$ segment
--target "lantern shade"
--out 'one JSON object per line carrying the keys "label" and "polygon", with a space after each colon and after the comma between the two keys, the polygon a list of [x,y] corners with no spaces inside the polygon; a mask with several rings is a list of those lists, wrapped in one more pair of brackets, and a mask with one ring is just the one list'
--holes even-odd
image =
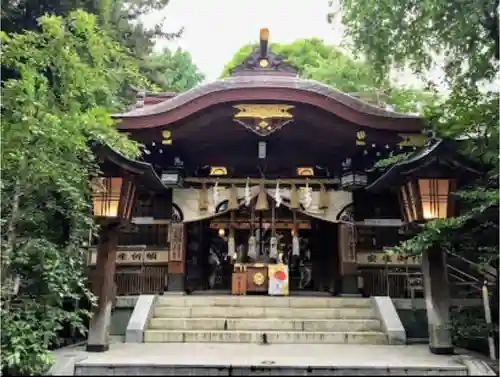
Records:
{"label": "lantern shade", "polygon": [[399,196],[404,217],[406,222],[413,222],[447,218],[452,215],[451,211],[453,207],[452,202],[454,199],[450,194],[451,188],[455,180],[444,178],[416,178],[405,182],[400,188],[400,194]]}
{"label": "lantern shade", "polygon": [[100,218],[105,218],[110,220],[114,219],[118,221],[123,220],[130,220],[135,197],[136,187],[132,177],[128,176],[124,177],[99,177],[94,179],[92,183],[93,209],[94,216]]}
{"label": "lantern shade", "polygon": [[342,189],[347,190],[353,190],[365,187],[367,184],[367,176],[365,172],[360,172],[346,171],[341,177],[341,185]]}

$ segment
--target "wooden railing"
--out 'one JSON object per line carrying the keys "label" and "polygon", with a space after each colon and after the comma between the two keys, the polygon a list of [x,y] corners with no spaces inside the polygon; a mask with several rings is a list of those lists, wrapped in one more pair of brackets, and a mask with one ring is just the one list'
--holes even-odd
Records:
{"label": "wooden railing", "polygon": [[[116,295],[120,296],[146,294],[154,294],[161,293],[165,290],[167,271],[167,266],[124,266],[118,268],[115,274],[116,291]],[[95,294],[93,281],[95,281],[95,269],[91,269],[89,272],[89,280],[91,283],[91,288]]]}
{"label": "wooden railing", "polygon": [[[361,268],[359,273],[363,281],[363,289],[366,294],[373,296],[379,295],[388,296],[395,298],[422,298],[424,293],[422,272],[418,269],[411,269],[407,271],[402,269],[378,268]],[[450,294],[452,298],[476,298],[480,297],[480,285],[475,281],[457,277],[455,271],[451,271],[449,275],[450,287]]]}

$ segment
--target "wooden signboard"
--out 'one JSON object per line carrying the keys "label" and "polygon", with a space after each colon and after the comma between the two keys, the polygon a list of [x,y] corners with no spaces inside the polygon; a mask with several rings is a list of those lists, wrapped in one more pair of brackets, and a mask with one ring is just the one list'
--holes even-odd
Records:
{"label": "wooden signboard", "polygon": [[421,265],[421,257],[416,256],[410,257],[405,258],[404,256],[396,254],[391,255],[387,253],[381,252],[358,252],[357,255],[357,261],[358,265],[363,266],[386,266],[384,265],[402,267],[406,266],[413,267],[417,267]]}
{"label": "wooden signboard", "polygon": [[184,258],[185,260],[185,227],[183,223],[171,223],[170,228],[170,253],[169,258],[168,269],[169,273],[184,273],[185,267]]}
{"label": "wooden signboard", "polygon": [[183,223],[172,223],[170,226],[170,249],[169,262],[184,262],[185,242],[185,229]]}
{"label": "wooden signboard", "polygon": [[354,224],[346,224],[342,223],[344,224],[339,224],[339,246],[340,268],[340,272],[342,276],[355,274],[357,271],[356,242],[356,229]]}
{"label": "wooden signboard", "polygon": [[[169,254],[168,250],[149,250],[139,249],[137,250],[118,250],[116,260],[117,265],[134,265],[143,264],[147,265],[156,264],[166,264],[168,261]],[[90,253],[90,259],[88,263],[91,266],[95,266],[97,259],[97,251],[93,249]]]}

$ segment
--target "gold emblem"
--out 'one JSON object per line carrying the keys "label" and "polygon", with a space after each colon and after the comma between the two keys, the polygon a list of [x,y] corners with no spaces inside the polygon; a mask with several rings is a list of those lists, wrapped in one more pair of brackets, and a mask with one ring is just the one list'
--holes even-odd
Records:
{"label": "gold emblem", "polygon": [[253,281],[256,285],[261,286],[263,284],[264,284],[265,279],[264,275],[260,272],[258,272],[253,275]]}
{"label": "gold emblem", "polygon": [[228,174],[227,172],[227,168],[222,166],[214,166],[210,167],[210,176],[224,176]]}
{"label": "gold emblem", "polygon": [[162,144],[165,145],[171,145],[172,143],[172,138],[171,131],[167,130],[164,130],[162,133]]}
{"label": "gold emblem", "polygon": [[285,125],[293,120],[293,115],[288,111],[294,107],[293,105],[279,104],[238,104],[233,107],[238,110],[234,116],[234,120],[260,136],[266,136],[278,130]]}
{"label": "gold emblem", "polygon": [[290,108],[291,109],[295,107],[293,105],[271,104],[242,104],[233,106],[239,111],[236,115],[235,113],[235,118],[256,118],[260,119],[275,118],[293,118],[293,115],[289,113]]}
{"label": "gold emblem", "polygon": [[365,131],[361,130],[362,131],[358,131],[356,135],[356,145],[361,146],[362,146],[366,145],[365,138],[366,140],[366,135]]}
{"label": "gold emblem", "polygon": [[300,167],[298,168],[297,169],[297,175],[300,176],[314,176],[314,168],[310,167]]}
{"label": "gold emblem", "polygon": [[269,63],[267,59],[261,59],[259,62],[260,67],[265,68],[267,68],[269,65]]}

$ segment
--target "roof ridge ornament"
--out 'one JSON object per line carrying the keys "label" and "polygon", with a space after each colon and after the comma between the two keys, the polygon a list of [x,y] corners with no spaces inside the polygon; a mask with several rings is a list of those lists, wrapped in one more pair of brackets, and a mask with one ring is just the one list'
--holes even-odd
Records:
{"label": "roof ridge ornament", "polygon": [[259,45],[250,55],[245,58],[241,64],[231,69],[230,70],[230,76],[253,75],[258,74],[296,76],[298,76],[298,70],[293,66],[285,62],[283,57],[273,53],[269,46],[269,28],[261,28],[260,30]]}

